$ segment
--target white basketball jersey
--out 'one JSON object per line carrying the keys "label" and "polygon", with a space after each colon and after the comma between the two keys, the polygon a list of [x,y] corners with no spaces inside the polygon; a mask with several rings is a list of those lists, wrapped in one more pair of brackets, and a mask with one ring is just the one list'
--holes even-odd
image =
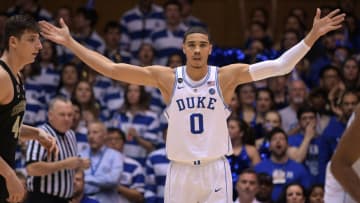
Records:
{"label": "white basketball jersey", "polygon": [[[324,202],[327,203],[355,203],[357,202],[353,200],[349,194],[345,192],[343,188],[333,175],[330,169],[330,166],[331,162],[329,162],[326,169],[326,174],[324,190],[325,190],[324,198]],[[356,173],[360,178],[360,164],[359,159],[358,161],[354,163],[353,168]],[[347,127],[349,127],[353,121],[355,116],[354,112],[349,119],[347,125]]]}
{"label": "white basketball jersey", "polygon": [[168,120],[168,128],[166,142],[166,147],[168,158],[175,161],[191,161],[218,158],[227,154],[232,154],[232,149],[231,142],[228,133],[226,118],[230,115],[230,111],[223,100],[217,76],[218,68],[210,65],[205,80],[200,84],[194,85],[185,78],[185,66],[176,68],[176,76],[171,101],[165,111],[165,115]]}

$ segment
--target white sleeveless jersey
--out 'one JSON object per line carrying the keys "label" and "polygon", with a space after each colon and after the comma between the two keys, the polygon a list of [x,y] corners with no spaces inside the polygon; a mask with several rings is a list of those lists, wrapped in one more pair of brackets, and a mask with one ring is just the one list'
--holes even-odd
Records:
{"label": "white sleeveless jersey", "polygon": [[177,161],[189,161],[213,159],[232,153],[232,148],[227,126],[226,118],[230,115],[230,111],[223,100],[217,76],[218,68],[210,65],[205,79],[201,84],[194,86],[185,77],[186,72],[184,66],[176,68],[176,76],[171,101],[165,111],[165,115],[168,120],[168,128],[166,142],[166,149],[169,160]]}
{"label": "white sleeveless jersey", "polygon": [[[326,169],[325,184],[324,188],[325,192],[324,197],[324,202],[327,203],[357,203],[352,198],[343,188],[337,180],[333,175],[330,169],[331,162],[329,162]],[[360,177],[360,164],[359,160],[355,162],[353,166],[352,166],[356,174]],[[349,127],[353,121],[355,117],[355,113],[353,113],[349,119],[347,125],[347,127]]]}

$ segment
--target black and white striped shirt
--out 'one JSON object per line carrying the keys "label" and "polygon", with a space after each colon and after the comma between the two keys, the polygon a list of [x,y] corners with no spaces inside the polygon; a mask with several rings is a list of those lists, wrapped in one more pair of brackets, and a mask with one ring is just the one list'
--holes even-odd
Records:
{"label": "black and white striped shirt", "polygon": [[[75,170],[69,169],[63,169],[54,173],[44,176],[28,176],[27,181],[27,187],[28,191],[35,192],[43,193],[62,198],[68,198],[72,197],[73,193],[73,188],[74,176]],[[48,133],[56,138],[57,144],[59,151],[58,159],[56,160],[54,159],[54,155],[51,155],[51,161],[58,161],[66,159],[74,156],[78,156],[77,146],[75,134],[71,129],[64,134],[62,134],[53,129],[49,124],[45,124],[39,127],[43,129]],[[42,161],[47,162],[47,151],[40,144],[40,143],[34,140],[30,140],[28,144],[26,156],[26,164]]]}

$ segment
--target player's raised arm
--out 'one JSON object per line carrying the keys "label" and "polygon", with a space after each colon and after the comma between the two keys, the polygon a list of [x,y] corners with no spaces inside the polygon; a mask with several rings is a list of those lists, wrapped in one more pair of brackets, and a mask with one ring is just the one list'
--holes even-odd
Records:
{"label": "player's raised arm", "polygon": [[72,37],[67,26],[61,18],[60,23],[61,27],[57,27],[45,21],[39,21],[42,36],[54,42],[62,45],[68,48],[78,57],[85,63],[90,67],[108,77],[118,80],[130,83],[142,85],[148,85],[158,87],[158,80],[154,73],[163,71],[169,68],[158,66],[152,66],[145,68],[133,65],[122,63],[115,63],[102,55],[85,47],[72,38]]}
{"label": "player's raised arm", "polygon": [[225,81],[230,81],[229,79],[233,78],[235,85],[248,82],[260,80],[275,76],[283,75],[288,73],[292,71],[297,63],[303,58],[313,45],[315,41],[325,34],[329,32],[337,29],[341,27],[341,23],[344,21],[345,15],[344,13],[339,14],[340,10],[338,9],[334,10],[324,17],[320,18],[321,11],[317,8],[315,17],[314,17],[312,29],[310,31],[303,40],[288,50],[278,58],[274,60],[270,60],[249,65],[243,64],[234,64],[224,67],[229,69],[229,71],[224,71],[224,76],[227,80]]}

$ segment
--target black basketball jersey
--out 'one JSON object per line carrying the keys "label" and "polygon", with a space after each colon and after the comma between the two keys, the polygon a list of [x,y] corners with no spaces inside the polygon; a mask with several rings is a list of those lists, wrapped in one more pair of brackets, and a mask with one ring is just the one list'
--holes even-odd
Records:
{"label": "black basketball jersey", "polygon": [[8,66],[4,62],[0,60],[0,67],[4,69],[9,75],[11,79],[14,92],[14,96],[10,103],[4,105],[0,105],[0,154],[3,159],[7,162],[10,167],[15,167],[15,155],[17,142],[19,134],[20,126],[22,123],[26,103],[25,98],[25,92],[23,84],[20,77],[18,75],[19,83],[16,79],[14,75]]}

